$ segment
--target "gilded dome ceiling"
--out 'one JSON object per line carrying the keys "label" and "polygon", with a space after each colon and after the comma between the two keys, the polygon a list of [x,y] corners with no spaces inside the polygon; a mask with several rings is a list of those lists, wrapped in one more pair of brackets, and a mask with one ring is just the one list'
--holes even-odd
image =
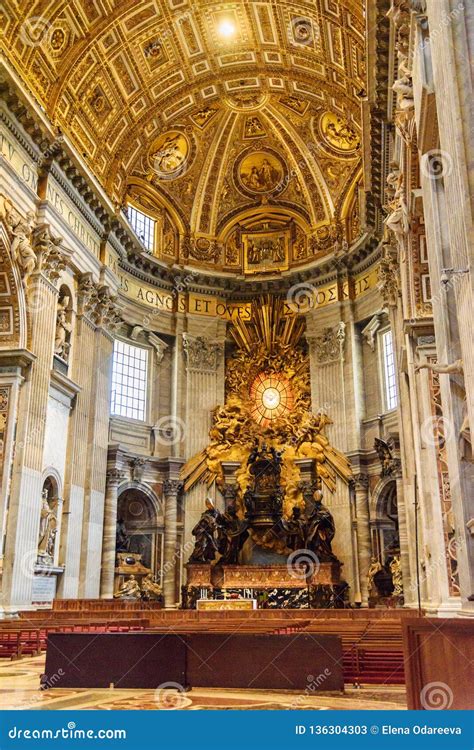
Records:
{"label": "gilded dome ceiling", "polygon": [[168,262],[188,262],[244,274],[283,272],[294,265],[306,264],[331,251],[336,243],[351,243],[360,235],[363,194],[359,187],[361,176],[361,120],[359,92],[365,87],[364,52],[364,21],[361,0],[314,0],[306,2],[236,2],[222,3],[175,0],[116,2],[111,0],[17,3],[6,0],[2,10],[5,32],[1,41],[18,71],[55,125],[68,136],[118,207],[130,202],[151,214],[158,224],[158,255]]}

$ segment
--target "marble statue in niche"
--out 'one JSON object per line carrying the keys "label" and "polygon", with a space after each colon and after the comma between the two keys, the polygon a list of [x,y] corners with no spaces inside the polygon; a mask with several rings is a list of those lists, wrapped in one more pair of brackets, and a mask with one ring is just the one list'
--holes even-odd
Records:
{"label": "marble statue in niche", "polygon": [[42,560],[52,564],[54,560],[54,556],[57,532],[57,516],[51,500],[48,496],[48,488],[42,490],[42,496],[40,516],[40,522],[38,542],[38,555]]}
{"label": "marble statue in niche", "polygon": [[71,334],[73,329],[71,320],[70,299],[69,294],[65,294],[58,300],[56,319],[56,326],[54,348],[54,354],[59,357],[64,361],[68,363],[69,355]]}

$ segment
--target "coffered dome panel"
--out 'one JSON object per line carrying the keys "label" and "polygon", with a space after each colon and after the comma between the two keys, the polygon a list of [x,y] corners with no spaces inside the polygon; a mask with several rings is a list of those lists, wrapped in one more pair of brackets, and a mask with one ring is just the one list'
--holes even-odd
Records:
{"label": "coffered dome panel", "polygon": [[[67,134],[118,207],[126,203],[133,185],[134,201],[166,212],[180,238],[174,244],[176,262],[185,259],[179,247],[194,248],[198,240],[207,240],[214,249],[209,258],[213,265],[218,257],[225,268],[225,242],[250,210],[260,214],[263,228],[271,223],[272,210],[286,216],[287,229],[293,237],[303,231],[306,245],[317,252],[298,251],[302,263],[323,251],[321,236],[338,234],[360,173],[360,102],[357,95],[364,87],[364,22],[360,0],[317,0],[313,2],[240,2],[218,3],[195,0],[87,1],[19,3],[6,0],[3,13],[5,31],[0,44],[10,50],[10,59],[54,123]],[[290,266],[297,260],[290,247]]]}

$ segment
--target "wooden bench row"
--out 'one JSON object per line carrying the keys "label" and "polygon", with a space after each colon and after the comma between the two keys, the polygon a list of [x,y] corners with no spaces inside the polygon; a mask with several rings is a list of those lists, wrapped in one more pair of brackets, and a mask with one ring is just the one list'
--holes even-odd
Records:
{"label": "wooden bench row", "polygon": [[25,656],[35,656],[46,650],[47,637],[51,633],[81,633],[85,632],[94,633],[121,633],[143,631],[147,625],[147,620],[141,623],[120,621],[111,622],[63,623],[58,623],[38,628],[27,628],[15,626],[11,623],[1,623],[0,630],[0,658],[18,659]]}

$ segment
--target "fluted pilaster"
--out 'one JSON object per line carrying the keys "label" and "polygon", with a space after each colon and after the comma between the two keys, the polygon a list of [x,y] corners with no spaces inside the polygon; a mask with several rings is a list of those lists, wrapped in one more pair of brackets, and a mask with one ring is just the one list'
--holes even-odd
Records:
{"label": "fluted pilaster", "polygon": [[117,511],[118,497],[118,488],[124,477],[124,473],[114,467],[107,472],[104,511],[104,520],[102,550],[101,579],[101,588],[100,592],[101,598],[109,599],[113,597],[114,589],[114,572],[115,566],[116,544]]}
{"label": "fluted pilaster", "polygon": [[163,589],[165,608],[173,608],[177,606],[176,589],[176,569],[178,557],[177,542],[178,498],[183,486],[179,480],[175,479],[166,479],[163,484],[163,493],[165,502],[164,521],[164,552]]}
{"label": "fluted pilaster", "polygon": [[367,575],[370,565],[370,561],[372,552],[370,534],[369,497],[369,479],[367,475],[363,474],[359,474],[354,477],[354,482],[356,522],[356,532],[360,590],[362,606],[368,606],[368,598]]}

